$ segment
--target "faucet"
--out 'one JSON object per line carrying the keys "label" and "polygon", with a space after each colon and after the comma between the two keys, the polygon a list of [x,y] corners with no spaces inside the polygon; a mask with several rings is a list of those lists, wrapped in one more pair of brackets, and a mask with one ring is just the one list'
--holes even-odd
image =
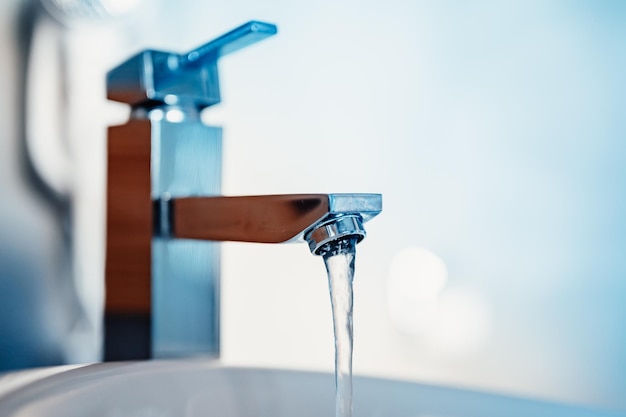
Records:
{"label": "faucet", "polygon": [[277,26],[253,20],[185,54],[146,50],[130,58],[107,74],[108,99],[131,105],[131,116],[126,124],[108,128],[105,302],[104,360],[125,360],[195,356],[201,355],[215,357],[219,356],[219,286],[220,240],[270,243],[307,242],[312,253],[319,254],[326,243],[349,236],[362,240],[366,233],[362,225],[382,210],[382,197],[378,194],[307,194],[230,197],[220,196],[222,139],[221,128],[204,125],[199,116],[202,109],[220,102],[217,62],[219,58],[275,34]]}

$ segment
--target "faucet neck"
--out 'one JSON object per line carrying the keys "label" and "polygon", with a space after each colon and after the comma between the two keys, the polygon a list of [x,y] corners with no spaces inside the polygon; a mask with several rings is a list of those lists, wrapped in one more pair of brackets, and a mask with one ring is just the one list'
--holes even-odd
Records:
{"label": "faucet neck", "polygon": [[133,107],[131,111],[130,118],[132,120],[144,120],[146,119],[158,122],[164,120],[172,123],[185,122],[201,122],[201,115],[202,109],[197,106],[193,103],[183,103],[169,104],[156,102]]}

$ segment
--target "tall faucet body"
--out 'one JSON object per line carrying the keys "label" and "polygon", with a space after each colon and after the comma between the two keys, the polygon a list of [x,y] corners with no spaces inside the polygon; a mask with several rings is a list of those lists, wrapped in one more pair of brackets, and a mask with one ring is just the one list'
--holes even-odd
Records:
{"label": "tall faucet body", "polygon": [[108,98],[130,104],[133,108],[131,119],[126,124],[108,128],[106,281],[105,320],[105,360],[119,360],[206,355],[219,356],[220,252],[218,241],[241,241],[274,243],[306,240],[314,254],[328,241],[347,235],[366,236],[362,224],[380,212],[383,200],[379,194],[318,194],[244,197],[221,197],[222,130],[202,123],[199,116],[201,110],[220,101],[216,59],[277,32],[275,26],[259,22],[250,22],[188,53],[180,55],[166,52],[144,51],[112,70],[107,77]]}
{"label": "tall faucet body", "polygon": [[220,193],[221,163],[221,129],[207,126],[195,120],[172,122],[160,117],[158,108],[147,113],[147,118],[130,120],[126,125],[109,128],[106,285],[105,322],[105,359],[116,360],[208,354],[217,355],[219,350],[219,245],[213,241],[175,239],[155,234],[155,208],[153,202],[163,198],[216,195]]}

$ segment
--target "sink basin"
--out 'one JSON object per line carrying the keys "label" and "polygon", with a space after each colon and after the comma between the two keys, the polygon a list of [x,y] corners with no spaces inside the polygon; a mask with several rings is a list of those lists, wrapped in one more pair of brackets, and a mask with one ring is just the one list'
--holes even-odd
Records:
{"label": "sink basin", "polygon": [[[331,374],[282,370],[223,367],[216,361],[148,361],[98,364],[69,369],[65,368],[34,374],[30,381],[7,389],[12,375],[0,377],[0,389],[5,385],[4,393],[0,395],[0,415],[6,417],[97,417],[210,417],[330,417],[334,415],[334,378]],[[502,417],[617,416],[621,414],[463,390],[372,378],[356,377],[354,381],[354,417]]]}

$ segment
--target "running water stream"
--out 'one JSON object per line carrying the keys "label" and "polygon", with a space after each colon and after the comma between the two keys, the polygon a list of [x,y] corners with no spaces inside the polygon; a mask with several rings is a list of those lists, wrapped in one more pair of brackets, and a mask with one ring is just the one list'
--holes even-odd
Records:
{"label": "running water stream", "polygon": [[319,252],[323,257],[328,274],[330,292],[332,305],[335,340],[335,372],[336,394],[335,417],[352,417],[352,364],[353,342],[353,292],[352,285],[354,273],[356,238],[349,236],[326,244]]}

